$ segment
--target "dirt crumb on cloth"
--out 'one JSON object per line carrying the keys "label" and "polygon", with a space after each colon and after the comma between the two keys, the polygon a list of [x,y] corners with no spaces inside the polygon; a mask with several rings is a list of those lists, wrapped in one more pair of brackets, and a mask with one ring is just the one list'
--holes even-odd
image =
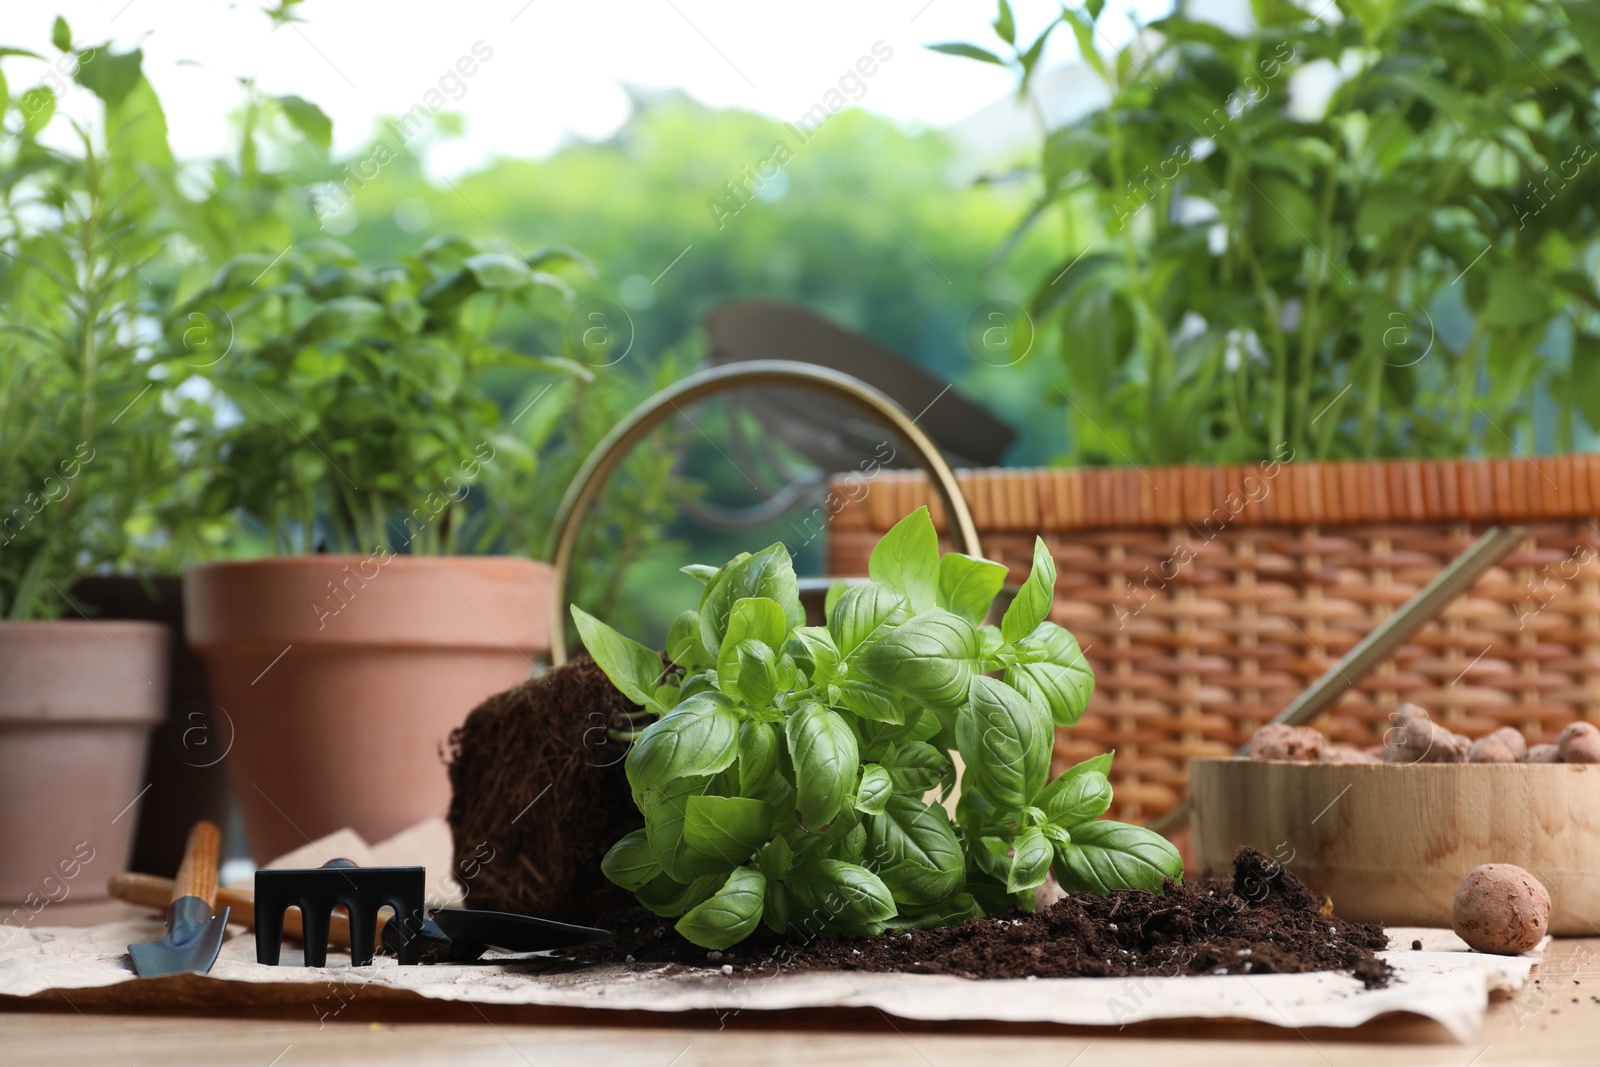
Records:
{"label": "dirt crumb on cloth", "polygon": [[748,940],[721,953],[710,953],[682,939],[667,921],[638,908],[605,924],[617,933],[615,944],[576,950],[578,959],[653,962],[757,972],[831,970],[941,974],[977,979],[1293,973],[1320,971],[1352,972],[1368,989],[1388,984],[1391,969],[1373,953],[1389,944],[1380,925],[1348,922],[1322,913],[1323,901],[1280,864],[1254,849],[1240,848],[1231,875],[1208,872],[1177,885],[1169,881],[1161,894],[1122,889],[1103,896],[1074,893],[1038,912],[974,919],[953,927],[887,933],[871,939],[821,938],[803,942],[781,939],[763,927]]}

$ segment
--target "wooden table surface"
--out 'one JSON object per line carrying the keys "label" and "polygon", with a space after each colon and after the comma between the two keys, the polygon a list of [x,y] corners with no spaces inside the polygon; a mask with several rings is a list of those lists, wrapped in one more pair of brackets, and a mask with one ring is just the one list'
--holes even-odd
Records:
{"label": "wooden table surface", "polygon": [[[675,1067],[794,1064],[932,1067],[976,1062],[988,1067],[1103,1067],[1168,1063],[1175,1067],[1316,1064],[1337,1067],[1388,1064],[1488,1067],[1497,1064],[1600,1064],[1600,937],[1555,941],[1529,987],[1515,997],[1496,999],[1479,1036],[1467,1045],[1454,1042],[1437,1024],[1408,1017],[1384,1018],[1358,1030],[1287,1030],[1253,1024],[1164,1024],[1123,1029],[915,1024],[869,1012],[734,1016],[720,1028],[715,1017],[688,1019],[674,1026],[652,1013],[555,1013],[438,1003],[422,1008],[353,1004],[335,1020],[319,1022],[309,1003],[302,1019],[293,1009],[256,1019],[159,1015],[112,1015],[78,1011],[65,1002],[52,1011],[0,1011],[0,1064],[234,1065],[290,1067],[307,1064],[405,1063]],[[53,925],[89,924],[126,914],[118,904],[60,905]]]}

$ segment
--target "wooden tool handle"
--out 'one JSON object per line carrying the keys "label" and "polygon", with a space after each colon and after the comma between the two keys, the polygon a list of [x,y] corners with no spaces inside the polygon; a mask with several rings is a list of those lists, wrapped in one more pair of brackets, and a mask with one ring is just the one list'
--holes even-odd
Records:
{"label": "wooden tool handle", "polygon": [[175,901],[186,895],[202,898],[209,906],[215,907],[220,843],[220,832],[215,824],[207,820],[201,820],[194,825],[189,836],[184,856],[174,881],[170,899]]}
{"label": "wooden tool handle", "polygon": [[[108,892],[112,897],[134,904],[160,909],[165,907],[173,897],[175,882],[169,879],[139,873],[117,873],[108,880]],[[254,929],[254,891],[218,887],[213,905],[231,908],[230,922]],[[337,910],[330,918],[328,943],[333,947],[348,948],[350,943],[348,918]],[[291,908],[285,915],[284,934],[298,940],[302,938],[301,916],[298,908]],[[380,940],[387,916],[381,916],[376,930]]]}

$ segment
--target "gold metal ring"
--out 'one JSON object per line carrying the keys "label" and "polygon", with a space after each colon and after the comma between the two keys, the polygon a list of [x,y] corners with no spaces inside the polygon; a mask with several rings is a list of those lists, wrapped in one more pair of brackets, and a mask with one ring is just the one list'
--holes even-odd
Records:
{"label": "gold metal ring", "polygon": [[907,444],[941,496],[948,521],[962,552],[975,557],[983,556],[975,525],[953,473],[936,446],[905,412],[884,394],[853,377],[816,365],[793,361],[744,361],[698,372],[661,391],[631,412],[599,443],[576,474],[556,513],[551,563],[553,567],[551,638],[551,664],[558,666],[567,659],[565,639],[567,577],[581,524],[604,484],[626,454],[646,433],[682,410],[682,406],[729,390],[768,385],[791,385],[827,394],[883,421]]}

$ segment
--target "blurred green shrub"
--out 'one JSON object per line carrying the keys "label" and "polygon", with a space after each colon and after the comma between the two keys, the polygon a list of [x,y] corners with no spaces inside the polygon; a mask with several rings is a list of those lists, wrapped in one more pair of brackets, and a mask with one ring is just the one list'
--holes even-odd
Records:
{"label": "blurred green shrub", "polygon": [[1064,27],[1111,91],[1108,105],[1046,133],[1038,163],[1043,193],[1024,224],[1059,214],[1069,225],[1064,256],[1041,273],[1030,306],[1061,356],[1077,461],[1117,464],[1256,460],[1290,449],[1316,457],[1448,456],[1576,447],[1581,420],[1600,430],[1600,305],[1595,282],[1600,171],[1592,145],[1600,112],[1600,6],[1592,0],[1489,0],[1485,3],[1336,1],[1316,14],[1282,0],[1252,3],[1255,28],[1240,35],[1181,13],[1159,20],[1114,55],[1102,56],[1101,2],[1067,10],[1034,41],[1017,40],[1006,0],[1000,0],[999,50],[952,44],[939,50],[1014,67],[1025,90],[1035,75],[1045,36]]}
{"label": "blurred green shrub", "polygon": [[[64,591],[74,577],[155,549],[158,507],[168,486],[177,480],[180,461],[173,448],[175,426],[194,407],[164,390],[156,360],[153,325],[170,296],[176,268],[146,175],[173,166],[160,106],[140,71],[140,53],[74,47],[66,22],[57,19],[53,36],[57,55],[47,56],[20,49],[0,49],[8,73],[39,77],[36,85],[13,96],[0,76],[0,616],[12,619],[52,618],[68,606]],[[56,116],[56,102],[72,81],[92,92],[100,102],[102,120],[91,128]]]}

